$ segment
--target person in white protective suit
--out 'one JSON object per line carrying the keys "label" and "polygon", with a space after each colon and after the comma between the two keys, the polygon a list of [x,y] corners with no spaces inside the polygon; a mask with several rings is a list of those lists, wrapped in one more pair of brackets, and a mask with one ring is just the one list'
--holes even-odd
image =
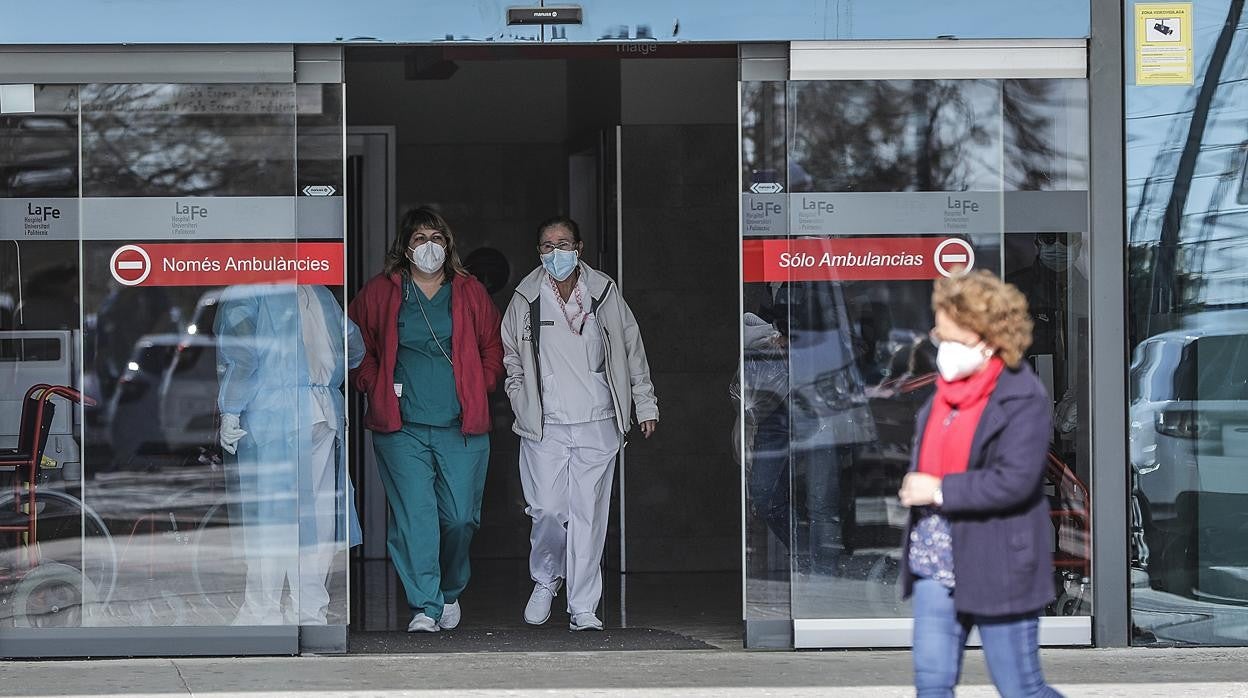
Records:
{"label": "person in white protective suit", "polygon": [[[342,390],[348,359],[358,364],[362,345],[333,294],[324,285],[237,285],[222,292],[214,327],[218,342],[219,409],[221,413],[220,442],[225,452],[238,455],[229,484],[235,489],[231,521],[240,528],[247,570],[244,602],[234,623],[242,625],[326,624],[330,600],[326,579],[336,553],[361,540],[349,479],[345,472],[345,410]],[[289,584],[290,607],[283,610],[283,589]],[[350,357],[344,356],[344,334],[348,339]]]}
{"label": "person in white protective suit", "polygon": [[525,622],[539,626],[549,620],[551,604],[565,579],[571,630],[603,630],[596,612],[602,593],[601,559],[603,552],[616,457],[629,430],[634,406],[642,434],[648,439],[657,428],[658,410],[642,339],[635,319],[614,281],[581,261],[582,241],[575,221],[557,216],[538,228],[542,264],[520,282],[507,310],[502,327],[507,392],[516,415],[513,430],[521,436],[520,472],[528,513],[532,519],[530,569],[535,585],[524,613]]}

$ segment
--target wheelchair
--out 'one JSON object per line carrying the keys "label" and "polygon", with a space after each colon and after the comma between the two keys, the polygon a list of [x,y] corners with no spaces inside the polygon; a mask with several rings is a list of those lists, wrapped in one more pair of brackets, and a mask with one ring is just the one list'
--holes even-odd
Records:
{"label": "wheelchair", "polygon": [[85,625],[87,617],[107,604],[116,582],[117,566],[113,540],[103,520],[80,499],[71,493],[50,488],[51,479],[46,472],[60,465],[44,453],[56,408],[55,396],[75,404],[91,406],[94,400],[67,386],[36,384],[26,392],[22,404],[18,445],[13,449],[0,449],[0,479],[10,479],[11,489],[0,493],[0,624],[12,627],[74,627]]}

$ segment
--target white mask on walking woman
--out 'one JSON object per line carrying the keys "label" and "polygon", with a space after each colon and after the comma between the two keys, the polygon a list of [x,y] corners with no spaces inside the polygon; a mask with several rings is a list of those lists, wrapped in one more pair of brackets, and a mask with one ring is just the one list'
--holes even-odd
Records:
{"label": "white mask on walking woman", "polygon": [[955,381],[969,376],[982,369],[993,353],[983,342],[973,346],[953,341],[942,341],[939,345],[936,360],[937,366],[942,378],[947,381]]}

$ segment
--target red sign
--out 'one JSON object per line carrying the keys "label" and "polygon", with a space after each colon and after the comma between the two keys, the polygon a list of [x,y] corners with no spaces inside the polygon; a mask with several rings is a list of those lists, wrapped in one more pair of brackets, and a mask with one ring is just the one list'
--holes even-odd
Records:
{"label": "red sign", "polygon": [[117,282],[127,286],[216,286],[250,284],[287,283],[313,285],[339,285],[344,283],[343,243],[337,242],[274,242],[256,243],[233,242],[227,243],[132,244],[117,248],[110,260],[110,271]]}
{"label": "red sign", "polygon": [[134,245],[126,245],[117,249],[113,254],[110,260],[110,270],[115,280],[119,283],[126,286],[134,286],[142,284],[149,276],[151,269],[151,260],[148,254],[144,249]]}
{"label": "red sign", "polygon": [[925,237],[915,238],[891,237],[796,239],[747,239],[743,241],[743,282],[760,282],[856,280],[929,280],[971,269],[974,265],[974,251],[969,244],[958,238]]}

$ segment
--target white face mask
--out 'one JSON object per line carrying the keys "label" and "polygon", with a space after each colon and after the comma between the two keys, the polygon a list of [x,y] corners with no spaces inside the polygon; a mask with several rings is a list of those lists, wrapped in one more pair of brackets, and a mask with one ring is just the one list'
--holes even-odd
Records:
{"label": "white face mask", "polygon": [[447,250],[434,241],[428,241],[414,248],[409,246],[407,255],[409,260],[423,272],[427,274],[432,274],[441,270],[445,261]]}
{"label": "white face mask", "polygon": [[986,349],[983,343],[973,346],[951,341],[944,341],[939,344],[936,360],[938,369],[943,379],[947,381],[955,381],[969,376],[981,369],[991,356],[992,352]]}

